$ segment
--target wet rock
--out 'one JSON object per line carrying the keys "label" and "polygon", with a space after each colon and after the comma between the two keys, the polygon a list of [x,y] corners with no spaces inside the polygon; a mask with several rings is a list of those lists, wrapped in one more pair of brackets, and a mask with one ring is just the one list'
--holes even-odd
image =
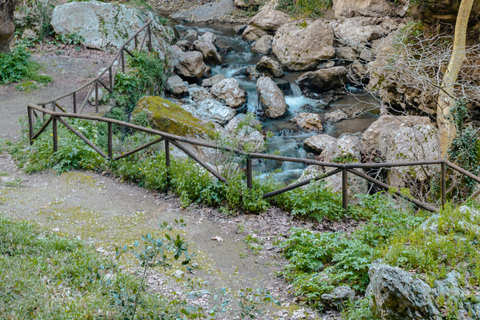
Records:
{"label": "wet rock", "polygon": [[389,3],[385,0],[333,0],[333,4],[332,7],[335,13],[336,18],[357,16],[378,17],[384,17],[392,13],[393,10]]}
{"label": "wet rock", "polygon": [[336,57],[339,59],[347,60],[348,61],[352,61],[356,60],[357,56],[357,54],[354,49],[353,49],[350,47],[342,47],[336,49]]}
{"label": "wet rock", "polygon": [[261,76],[257,81],[257,91],[260,96],[261,102],[264,108],[264,113],[266,117],[271,118],[278,118],[282,116],[287,112],[288,108],[287,104],[285,102],[284,94],[274,82],[269,77]]}
{"label": "wet rock", "polygon": [[283,25],[293,20],[289,15],[280,11],[274,10],[262,10],[256,15],[251,19],[249,25],[256,27],[265,31],[275,31],[279,29]]}
{"label": "wet rock", "polygon": [[189,91],[189,95],[194,101],[198,103],[199,102],[208,99],[214,99],[213,95],[206,89],[202,87],[197,87],[191,87],[187,90]]}
{"label": "wet rock", "polygon": [[318,65],[321,60],[329,59],[335,57],[335,50],[333,47],[333,42],[334,36],[333,29],[321,20],[306,20],[302,23],[294,22],[288,23],[279,28],[272,43],[272,51],[285,68],[289,70],[308,70]]}
{"label": "wet rock", "polygon": [[216,64],[221,64],[222,62],[222,58],[221,56],[212,42],[203,40],[196,40],[193,44],[195,50],[200,51],[202,54],[204,59],[207,63]]}
{"label": "wet rock", "polygon": [[372,307],[376,315],[382,319],[388,320],[392,319],[422,319],[441,320],[440,314],[436,307],[430,286],[421,280],[413,277],[410,273],[399,268],[393,267],[387,265],[374,263],[370,266],[369,271],[370,283],[367,288],[367,295],[371,295],[372,299]]}
{"label": "wet rock", "polygon": [[209,42],[213,44],[215,44],[216,40],[216,36],[211,32],[205,32],[201,37],[203,41]]}
{"label": "wet rock", "polygon": [[355,47],[359,45],[365,44],[373,40],[378,39],[384,36],[383,30],[382,30],[375,24],[375,20],[370,18],[356,17],[351,19],[339,20],[334,20],[330,22],[330,24],[334,31],[337,38],[338,38],[344,43],[350,46],[354,46]]}
{"label": "wet rock", "polygon": [[324,303],[338,310],[345,308],[347,303],[355,298],[355,291],[349,287],[345,286],[336,287],[330,294],[321,294],[321,298]]}
{"label": "wet rock", "polygon": [[246,103],[247,94],[244,90],[240,88],[238,82],[232,78],[228,78],[230,79],[225,79],[213,85],[211,89],[211,92],[217,99],[224,100],[228,107],[236,108],[239,107]]}
{"label": "wet rock", "polygon": [[198,39],[198,34],[195,30],[191,29],[188,29],[185,33],[182,38],[182,40],[186,40],[187,41],[191,44]]}
{"label": "wet rock", "polygon": [[301,113],[289,121],[297,124],[300,128],[310,131],[323,131],[323,127],[320,115],[319,114],[311,113]]}
{"label": "wet rock", "polygon": [[188,81],[198,81],[203,75],[207,68],[203,61],[203,54],[197,51],[183,52],[178,46],[171,46],[172,58],[172,62],[178,75],[179,75],[184,79]]}
{"label": "wet rock", "polygon": [[256,68],[256,66],[251,66],[253,65],[249,66],[245,69],[244,73],[247,78],[252,81],[257,81],[257,80],[261,75]]}
{"label": "wet rock", "polygon": [[210,87],[219,82],[225,79],[226,79],[222,74],[218,74],[210,78],[204,79],[202,82],[202,86],[205,87]]}
{"label": "wet rock", "polygon": [[[440,149],[440,140],[438,131],[433,125],[428,117],[408,116],[399,116],[399,117],[383,115],[369,127],[362,136],[363,147],[367,148],[371,147],[379,151],[386,162],[405,161],[414,161],[437,160],[441,158]],[[405,167],[397,168],[388,172],[388,180],[389,184],[395,187],[405,187],[405,182],[421,182],[438,173],[440,169],[438,165],[428,165],[421,167]]]}
{"label": "wet rock", "polygon": [[259,62],[258,62],[256,67],[258,71],[263,72],[269,73],[275,77],[281,77],[285,74],[284,73],[282,66],[278,61],[272,58],[267,56],[263,56]]}
{"label": "wet rock", "polygon": [[263,136],[254,126],[258,124],[255,120],[249,122],[243,114],[237,116],[230,121],[225,127],[225,128],[229,133],[232,138],[237,140],[240,144],[240,147],[244,147],[247,143],[255,152],[261,152],[265,150],[265,142]]}
{"label": "wet rock", "polygon": [[344,88],[348,82],[347,79],[348,70],[344,67],[332,67],[334,68],[324,69],[313,71],[307,72],[301,75],[296,81],[302,90],[307,87],[311,92],[318,93],[324,92],[335,89]]}
{"label": "wet rock", "polygon": [[246,29],[244,31],[242,35],[242,37],[246,39],[246,40],[253,41],[257,40],[266,35],[268,35],[269,34],[265,31],[259,28],[255,27],[251,25],[248,25]]}
{"label": "wet rock", "polygon": [[232,109],[224,105],[218,101],[214,99],[206,99],[201,101],[200,101],[196,107],[196,110],[194,115],[204,120],[216,122],[222,125],[226,124],[235,116],[236,112]]}
{"label": "wet rock", "polygon": [[262,37],[254,42],[252,48],[252,52],[253,52],[266,55],[271,53],[273,37],[269,35],[267,35]]}
{"label": "wet rock", "polygon": [[[56,6],[53,10],[51,24],[54,29],[56,34],[62,35],[75,33],[83,37],[82,44],[90,48],[109,51],[115,51],[122,46],[128,37],[145,25],[147,21],[152,20],[151,28],[153,33],[152,40],[154,49],[158,52],[164,53],[174,37],[173,29],[157,23],[156,17],[152,12],[148,11],[143,12],[133,7],[121,4],[92,1],[87,2],[71,2]],[[133,46],[133,40],[130,45]]]}
{"label": "wet rock", "polygon": [[360,56],[359,58],[364,61],[369,62],[374,61],[375,59],[374,53],[369,49],[366,48],[361,51]]}
{"label": "wet rock", "polygon": [[348,115],[344,112],[341,110],[337,110],[332,112],[326,113],[324,117],[325,121],[334,123],[348,118]]}
{"label": "wet rock", "polygon": [[171,76],[167,79],[166,88],[167,91],[175,95],[183,95],[187,93],[188,93],[188,88],[186,83],[177,75],[172,75],[174,76]]}
{"label": "wet rock", "polygon": [[234,26],[233,29],[234,30],[236,34],[242,34],[245,30],[247,27],[247,25],[236,25],[238,26]]}

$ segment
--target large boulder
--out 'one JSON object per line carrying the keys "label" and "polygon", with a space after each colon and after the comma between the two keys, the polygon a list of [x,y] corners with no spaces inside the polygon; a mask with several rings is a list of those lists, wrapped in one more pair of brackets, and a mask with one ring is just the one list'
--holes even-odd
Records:
{"label": "large boulder", "polygon": [[218,123],[221,125],[225,125],[235,116],[236,112],[232,109],[224,105],[218,101],[214,99],[204,99],[206,100],[199,101],[195,108],[194,115],[201,119]]}
{"label": "large boulder", "polygon": [[12,40],[14,36],[15,28],[14,20],[15,2],[13,1],[3,1],[0,4],[0,53],[10,52],[10,48],[9,45]]}
{"label": "large boulder", "polygon": [[257,40],[264,36],[268,35],[268,32],[265,31],[257,27],[250,25],[248,25],[246,29],[243,31],[242,38],[243,36],[246,40],[253,41]]}
{"label": "large boulder", "polygon": [[[440,139],[438,131],[428,117],[408,116],[397,116],[383,115],[366,130],[362,137],[362,142],[365,149],[372,148],[378,150],[386,162],[413,161],[438,160],[441,159],[440,146]],[[388,172],[388,176],[389,184],[395,187],[404,187],[411,182],[421,182],[425,181],[440,171],[439,165],[425,165],[427,166],[403,167],[396,168]]]}
{"label": "large boulder", "polygon": [[272,44],[272,51],[283,65],[285,67],[290,70],[307,70],[316,67],[321,60],[333,58],[335,55],[335,50],[333,47],[334,34],[333,29],[321,20],[305,20],[302,22],[291,22],[283,25],[276,33]]}
{"label": "large boulder", "polygon": [[[158,22],[158,17],[148,10],[144,12],[134,7],[116,3],[112,3],[93,1],[87,2],[72,2],[57,6],[53,9],[51,24],[54,29],[56,34],[71,34],[75,33],[84,38],[81,43],[90,48],[111,51],[116,51],[128,38],[131,35],[145,25],[147,21],[152,20],[151,28],[153,33],[152,42],[154,49],[160,53],[164,53],[174,37],[174,33],[172,28],[164,26]],[[129,46],[133,48],[135,42],[131,41]]]}
{"label": "large boulder", "polygon": [[265,31],[275,31],[279,29],[283,25],[293,20],[289,15],[280,11],[274,10],[262,10],[256,15],[252,19],[249,24]]}
{"label": "large boulder", "polygon": [[191,86],[188,88],[189,96],[194,102],[198,103],[201,101],[208,99],[214,99],[214,97],[208,90],[208,89],[198,86]]}
{"label": "large boulder", "polygon": [[327,69],[322,69],[315,71],[306,72],[299,77],[296,82],[297,82],[301,89],[308,88],[312,92],[319,93],[335,89],[343,89],[346,85],[348,81],[347,78],[348,70],[344,67],[340,66]]}
{"label": "large boulder", "polygon": [[168,78],[167,81],[165,89],[169,92],[175,95],[183,95],[187,93],[188,93],[188,89],[187,85],[189,85],[181,79],[178,75],[173,75]]}
{"label": "large boulder", "polygon": [[194,49],[202,53],[204,59],[207,63],[216,64],[221,64],[222,62],[222,57],[221,57],[213,43],[214,42],[207,41],[202,39],[201,41],[200,39],[195,41],[194,40],[193,45]]}
{"label": "large boulder", "polygon": [[366,294],[371,296],[372,306],[374,311],[379,318],[383,320],[405,319],[414,320],[438,320],[442,319],[439,311],[435,306],[434,298],[432,294],[432,290],[428,284],[402,269],[382,264],[372,264],[369,270],[370,284],[368,285]]}
{"label": "large boulder", "polygon": [[336,37],[343,43],[354,47],[365,44],[374,40],[381,38],[385,35],[385,30],[376,25],[375,19],[370,18],[356,17],[348,19],[340,20],[332,20],[330,23],[334,31]]}
{"label": "large boulder", "polygon": [[257,79],[257,89],[263,108],[265,116],[269,118],[278,118],[283,116],[287,112],[288,108],[287,104],[286,104],[283,91],[268,77],[264,76]]}
{"label": "large boulder", "polygon": [[259,39],[254,42],[252,46],[252,52],[253,52],[266,55],[271,53],[273,37],[270,35],[265,35]]}
{"label": "large boulder", "polygon": [[275,77],[281,77],[284,75],[284,71],[280,62],[272,58],[267,56],[263,56],[257,64],[256,69],[261,72],[265,72],[274,76]]}
{"label": "large boulder", "polygon": [[135,116],[142,112],[146,112],[148,117],[149,122],[153,129],[181,136],[202,137],[213,136],[211,129],[213,124],[209,130],[208,123],[199,119],[179,106],[168,100],[157,96],[145,96],[138,101],[133,114]]}
{"label": "large boulder", "polygon": [[213,85],[226,79],[222,74],[218,74],[210,78],[204,79],[202,82],[202,86],[205,87],[212,87]]}
{"label": "large boulder", "polygon": [[378,17],[384,17],[389,14],[393,12],[392,8],[389,3],[385,0],[333,0],[333,9],[335,13],[336,18],[357,16]]}
{"label": "large boulder", "polygon": [[292,122],[296,124],[301,128],[308,131],[312,131],[316,132],[324,130],[321,119],[320,115],[315,113],[300,113],[295,117],[290,120]]}
{"label": "large boulder", "polygon": [[247,95],[246,91],[240,88],[237,80],[232,78],[228,78],[221,81],[215,84],[211,88],[211,92],[217,99],[224,100],[228,107],[236,108],[239,107],[246,103]]}
{"label": "large boulder", "polygon": [[172,60],[175,70],[184,80],[196,82],[204,75],[207,67],[203,61],[203,54],[197,51],[184,52],[177,46],[171,46]]}

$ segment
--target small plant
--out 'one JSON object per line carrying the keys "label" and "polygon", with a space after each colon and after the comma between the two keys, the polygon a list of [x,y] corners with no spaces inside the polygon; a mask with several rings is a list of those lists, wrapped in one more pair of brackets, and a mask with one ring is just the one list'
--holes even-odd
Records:
{"label": "small plant", "polygon": [[11,187],[17,187],[21,186],[22,180],[21,178],[15,178],[12,180],[8,181],[4,181],[3,184],[4,186]]}
{"label": "small plant", "polygon": [[240,290],[238,294],[238,304],[240,308],[240,319],[255,319],[259,314],[260,316],[262,312],[260,308],[261,305],[266,302],[271,302],[277,305],[280,305],[280,302],[271,296],[268,290],[259,289],[245,288]]}
{"label": "small plant", "polygon": [[57,40],[65,44],[78,45],[82,44],[85,40],[85,38],[81,35],[77,34],[79,33],[73,32],[75,33],[65,34],[58,34],[56,37]]}

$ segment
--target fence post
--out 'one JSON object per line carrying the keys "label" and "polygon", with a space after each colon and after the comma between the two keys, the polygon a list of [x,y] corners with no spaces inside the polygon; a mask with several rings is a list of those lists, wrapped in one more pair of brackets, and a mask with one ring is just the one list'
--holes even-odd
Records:
{"label": "fence post", "polygon": [[443,210],[445,205],[446,199],[446,164],[444,161],[441,165],[441,204]]}
{"label": "fence post", "polygon": [[98,113],[98,81],[96,81],[95,84],[95,112]]}
{"label": "fence post", "polygon": [[246,162],[247,166],[247,187],[248,189],[252,189],[253,185],[252,176],[252,160],[250,156],[247,156]]}
{"label": "fence post", "polygon": [[54,111],[55,113],[56,109],[56,105],[55,102],[56,101],[52,102],[52,111]]}
{"label": "fence post", "polygon": [[344,168],[342,170],[342,202],[343,208],[346,212],[348,209],[348,198],[347,179],[347,170],[348,169]]}
{"label": "fence post", "polygon": [[147,28],[148,34],[148,42],[149,40],[148,46],[150,53],[152,50],[152,42],[151,27],[151,23],[149,23]]}
{"label": "fence post", "polygon": [[111,90],[112,92],[113,90],[113,79],[112,68],[110,65],[109,70],[109,86]]}
{"label": "fence post", "polygon": [[121,62],[122,72],[125,72],[125,64],[124,51],[122,46],[121,53]]}
{"label": "fence post", "polygon": [[51,116],[53,117],[52,122],[52,128],[53,134],[52,132],[53,140],[53,151],[56,152],[58,151],[58,142],[57,125],[57,117],[55,116]]}
{"label": "fence post", "polygon": [[137,35],[134,36],[134,41],[135,49],[137,49],[138,43]]}
{"label": "fence post", "polygon": [[73,113],[77,113],[77,109],[76,98],[76,92],[73,92]]}
{"label": "fence post", "polygon": [[112,127],[112,123],[110,122],[108,122],[108,137],[107,148],[108,158],[111,159],[113,158],[113,146],[112,139],[113,141]]}
{"label": "fence post", "polygon": [[[42,119],[44,123],[45,121],[45,113],[42,112]],[[44,109],[46,109],[46,106],[47,105],[43,104],[40,106]]]}
{"label": "fence post", "polygon": [[27,106],[28,117],[29,129],[29,139],[30,145],[33,145],[33,139],[32,141],[33,133],[33,119],[32,110],[31,108]]}

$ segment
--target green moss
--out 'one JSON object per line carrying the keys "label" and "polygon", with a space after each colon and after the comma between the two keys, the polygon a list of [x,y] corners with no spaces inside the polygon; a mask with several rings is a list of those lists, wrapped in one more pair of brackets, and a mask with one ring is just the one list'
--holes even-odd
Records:
{"label": "green moss", "polygon": [[166,99],[156,96],[146,96],[139,100],[132,116],[134,116],[143,112],[147,112],[150,125],[155,129],[165,132],[181,136],[208,136],[213,137],[214,133],[208,128],[205,122],[195,117],[189,112],[172,102]]}

